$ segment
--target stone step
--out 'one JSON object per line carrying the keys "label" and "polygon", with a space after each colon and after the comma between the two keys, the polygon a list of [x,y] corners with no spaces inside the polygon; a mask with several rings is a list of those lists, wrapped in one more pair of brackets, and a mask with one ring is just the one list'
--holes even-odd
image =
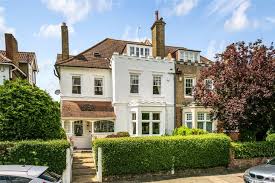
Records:
{"label": "stone step", "polygon": [[94,168],[77,168],[79,169],[74,169],[72,170],[73,176],[84,175],[95,175],[96,173],[96,169]]}
{"label": "stone step", "polygon": [[73,179],[73,183],[87,183],[98,182],[97,178],[95,177],[97,176],[92,176],[88,175],[90,176],[84,175],[80,175],[82,176],[74,176]]}
{"label": "stone step", "polygon": [[73,157],[76,158],[92,158],[92,156],[93,158],[92,153],[73,153]]}
{"label": "stone step", "polygon": [[74,158],[73,160],[73,164],[77,164],[88,163],[94,163],[95,162],[93,158],[89,158],[79,159]]}
{"label": "stone step", "polygon": [[73,169],[76,169],[83,168],[81,169],[86,168],[91,168],[95,167],[95,163],[94,162],[92,163],[74,163],[73,165]]}

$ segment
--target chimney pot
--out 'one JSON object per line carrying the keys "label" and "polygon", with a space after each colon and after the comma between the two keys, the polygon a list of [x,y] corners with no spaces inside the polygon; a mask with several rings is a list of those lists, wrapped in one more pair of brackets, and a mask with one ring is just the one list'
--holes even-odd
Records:
{"label": "chimney pot", "polygon": [[159,19],[159,14],[158,10],[155,11],[155,16],[157,22]]}

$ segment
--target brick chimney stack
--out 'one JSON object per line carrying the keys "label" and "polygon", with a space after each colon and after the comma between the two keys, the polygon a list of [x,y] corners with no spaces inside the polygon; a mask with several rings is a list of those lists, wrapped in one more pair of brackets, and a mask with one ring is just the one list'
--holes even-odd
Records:
{"label": "brick chimney stack", "polygon": [[159,57],[164,58],[165,56],[165,25],[166,23],[164,22],[162,16],[159,20],[159,14],[157,10],[155,13],[155,21],[151,28],[152,34],[152,43],[153,57]]}
{"label": "brick chimney stack", "polygon": [[18,46],[17,41],[13,35],[9,33],[5,33],[5,37],[6,53],[6,57],[10,59],[11,61],[12,59],[13,64],[17,66],[18,67],[19,67],[19,63]]}
{"label": "brick chimney stack", "polygon": [[69,43],[68,28],[66,24],[66,23],[63,22],[61,27],[61,31],[62,45],[62,59],[64,60],[69,58]]}

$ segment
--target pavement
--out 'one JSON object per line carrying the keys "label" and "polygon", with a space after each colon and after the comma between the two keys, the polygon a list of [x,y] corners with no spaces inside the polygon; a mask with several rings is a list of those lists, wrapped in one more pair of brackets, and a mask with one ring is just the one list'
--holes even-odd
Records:
{"label": "pavement", "polygon": [[[233,174],[219,175],[203,176],[193,177],[182,178],[178,178],[166,180],[154,181],[152,182],[158,183],[244,183],[242,176],[243,176],[243,173],[237,173]],[[151,182],[153,181],[149,181]]]}

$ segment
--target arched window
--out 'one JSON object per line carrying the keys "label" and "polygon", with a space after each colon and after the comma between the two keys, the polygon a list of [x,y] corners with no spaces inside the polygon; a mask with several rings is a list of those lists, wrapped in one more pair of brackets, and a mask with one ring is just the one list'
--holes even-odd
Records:
{"label": "arched window", "polygon": [[94,122],[94,131],[95,133],[108,132],[114,132],[114,122],[112,121],[104,120],[100,120],[102,121],[98,121]]}

